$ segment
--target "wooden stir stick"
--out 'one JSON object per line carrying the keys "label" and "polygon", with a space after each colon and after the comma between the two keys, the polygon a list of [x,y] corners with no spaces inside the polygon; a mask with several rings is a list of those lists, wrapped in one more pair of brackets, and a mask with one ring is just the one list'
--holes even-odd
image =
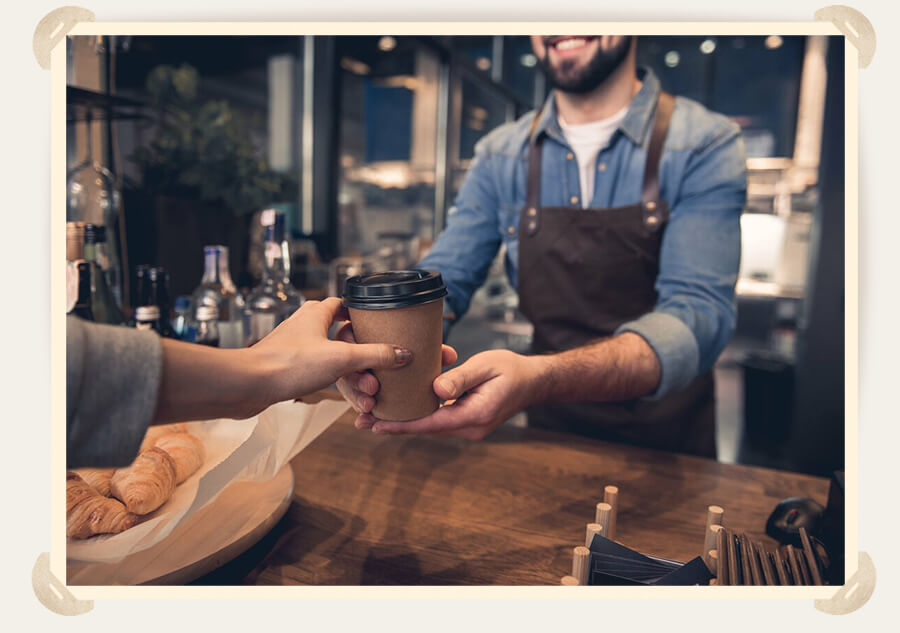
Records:
{"label": "wooden stir stick", "polygon": [[605,536],[607,535],[603,534],[602,525],[598,523],[588,523],[586,526],[586,530],[585,547],[589,548],[592,542],[595,535],[600,534]]}
{"label": "wooden stir stick", "polygon": [[718,560],[716,574],[718,585],[730,585],[730,564],[726,544],[726,530],[723,528],[716,532],[717,540],[717,548]]}
{"label": "wooden stir stick", "polygon": [[[608,528],[603,529],[603,535],[611,540],[615,539],[616,526],[617,520],[618,490],[617,486],[609,485],[604,488],[604,497],[603,502],[611,508]],[[599,521],[597,523],[603,523]]]}
{"label": "wooden stir stick", "polygon": [[590,550],[586,547],[582,546],[574,547],[573,556],[572,576],[578,580],[578,584],[587,586],[589,574]]}
{"label": "wooden stir stick", "polygon": [[604,501],[596,505],[595,523],[601,524],[602,534],[608,538],[612,538],[610,535],[610,527],[612,515],[612,506]]}
{"label": "wooden stir stick", "polygon": [[817,563],[808,534],[805,528],[801,526],[799,530],[804,553],[807,565],[814,585],[823,585],[822,577],[819,571]]}
{"label": "wooden stir stick", "polygon": [[756,543],[757,555],[760,560],[765,583],[764,584],[768,586],[773,586],[778,584],[777,582],[774,568],[768,554],[760,543]]}
{"label": "wooden stir stick", "polygon": [[712,528],[715,526],[722,526],[724,515],[724,509],[716,505],[708,506],[703,549],[703,560],[708,563],[708,552],[716,547],[717,542],[715,533]]}

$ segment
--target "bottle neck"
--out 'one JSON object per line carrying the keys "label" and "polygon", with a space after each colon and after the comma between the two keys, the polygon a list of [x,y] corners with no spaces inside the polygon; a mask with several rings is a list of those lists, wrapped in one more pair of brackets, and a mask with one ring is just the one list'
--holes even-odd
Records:
{"label": "bottle neck", "polygon": [[201,283],[206,284],[217,284],[222,286],[226,290],[236,294],[236,289],[232,280],[230,273],[227,250],[223,249],[210,249],[205,252],[204,259],[204,271]]}
{"label": "bottle neck", "polygon": [[87,135],[85,146],[86,148],[86,155],[83,164],[92,165],[94,164],[93,148],[93,119],[89,108],[85,119]]}
{"label": "bottle neck", "polygon": [[97,253],[96,243],[89,242],[84,244],[83,249],[83,256],[85,260],[91,263],[96,263]]}
{"label": "bottle neck", "polygon": [[278,283],[290,284],[290,251],[288,242],[284,239],[276,241],[278,236],[267,235],[267,239],[264,243],[264,268],[263,279]]}
{"label": "bottle neck", "polygon": [[91,277],[89,264],[83,261],[79,261],[76,266],[78,278],[78,291],[76,301],[72,311],[76,315],[84,319],[94,321],[91,305]]}

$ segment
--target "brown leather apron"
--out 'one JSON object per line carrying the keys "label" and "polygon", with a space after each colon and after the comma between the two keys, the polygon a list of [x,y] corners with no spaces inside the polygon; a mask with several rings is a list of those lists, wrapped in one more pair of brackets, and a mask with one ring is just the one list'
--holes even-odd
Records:
{"label": "brown leather apron", "polygon": [[[533,353],[560,352],[611,336],[619,326],[653,310],[658,296],[655,290],[662,236],[668,220],[669,208],[660,195],[658,168],[674,102],[672,95],[660,93],[647,153],[640,204],[609,208],[549,207],[540,205],[542,137],[535,138],[534,130],[540,111],[535,116],[529,148],[526,199],[520,218],[518,290],[521,310],[534,326]],[[644,399],[607,403],[557,403],[533,407],[528,410],[529,426],[567,431],[593,437],[678,452],[715,457],[715,414],[713,377],[711,371],[695,379],[686,388],[653,401]]]}

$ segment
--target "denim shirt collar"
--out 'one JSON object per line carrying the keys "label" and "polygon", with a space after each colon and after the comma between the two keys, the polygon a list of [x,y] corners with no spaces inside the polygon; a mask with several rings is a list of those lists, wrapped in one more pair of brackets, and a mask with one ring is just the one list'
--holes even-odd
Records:
{"label": "denim shirt collar", "polygon": [[[637,76],[642,82],[642,86],[638,93],[632,99],[625,117],[619,125],[619,129],[637,145],[642,145],[655,109],[660,88],[659,81],[651,69],[640,66],[637,70]],[[540,118],[535,129],[535,136],[544,133],[561,144],[566,145],[565,139],[558,121],[554,89],[548,96],[539,113]]]}

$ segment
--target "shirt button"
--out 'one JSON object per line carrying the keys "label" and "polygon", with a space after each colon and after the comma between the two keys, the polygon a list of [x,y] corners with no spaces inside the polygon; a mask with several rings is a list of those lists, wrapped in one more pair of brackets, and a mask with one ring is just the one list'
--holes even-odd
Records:
{"label": "shirt button", "polygon": [[598,169],[601,173],[602,172],[606,171],[607,167],[606,163],[602,163],[602,162],[598,164]]}
{"label": "shirt button", "polygon": [[576,196],[572,196],[570,199],[570,203],[573,204],[573,205],[578,203],[578,197]]}
{"label": "shirt button", "polygon": [[567,160],[572,160],[574,159],[574,155],[572,152],[568,152],[566,155]]}
{"label": "shirt button", "polygon": [[538,214],[536,208],[532,207],[528,209],[527,214],[530,217],[534,217]]}
{"label": "shirt button", "polygon": [[510,225],[507,230],[508,234],[512,235],[515,234],[516,229],[515,228],[514,226]]}

